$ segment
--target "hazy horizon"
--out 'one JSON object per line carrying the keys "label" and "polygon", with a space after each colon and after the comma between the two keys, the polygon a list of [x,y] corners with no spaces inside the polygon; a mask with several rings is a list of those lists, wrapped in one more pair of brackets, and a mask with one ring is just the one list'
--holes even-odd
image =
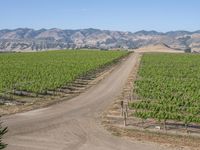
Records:
{"label": "hazy horizon", "polygon": [[66,29],[81,29],[92,28],[104,30],[124,31],[135,32],[142,30],[151,31],[149,30],[154,30],[158,32],[164,32],[181,30],[190,31],[196,31],[200,29],[200,20],[197,19],[200,12],[199,5],[200,7],[200,1],[196,0],[186,0],[178,1],[170,0],[166,1],[154,0],[149,1],[143,0],[121,0],[117,1],[111,0],[108,1],[104,0],[98,1],[86,0],[82,1],[78,0],[71,0],[67,1],[63,0],[55,1],[57,0],[21,0],[19,1],[7,0],[0,1],[1,6],[4,6],[0,10],[0,16],[2,21],[0,25],[0,29],[32,28],[37,30],[43,28],[49,29],[53,28]]}
{"label": "hazy horizon", "polygon": [[80,30],[93,29],[105,31],[113,31],[126,32],[137,33],[135,32],[145,31],[149,32],[154,31],[160,33],[175,32],[179,31],[194,32],[200,31],[200,28],[196,30],[176,30],[162,31],[152,30],[154,29],[146,30],[142,29],[137,31],[120,30],[104,29],[90,27],[86,28],[81,28],[67,29],[54,27],[50,28],[40,28],[36,29],[38,28],[21,27],[16,27],[18,28],[3,28],[1,29],[0,27],[0,30],[10,30],[25,29],[31,29],[35,30],[35,31],[44,29],[45,30],[57,29],[66,30]]}

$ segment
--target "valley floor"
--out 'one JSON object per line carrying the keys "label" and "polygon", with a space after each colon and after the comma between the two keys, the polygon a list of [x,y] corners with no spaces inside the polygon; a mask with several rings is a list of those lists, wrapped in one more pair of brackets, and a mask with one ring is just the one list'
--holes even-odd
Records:
{"label": "valley floor", "polygon": [[150,142],[144,141],[131,140],[126,138],[122,138],[114,136],[107,131],[105,129],[101,124],[102,114],[113,102],[116,97],[121,93],[128,78],[138,61],[139,57],[139,53],[133,53],[124,62],[117,66],[113,72],[99,83],[78,96],[68,101],[65,101],[45,108],[2,117],[3,124],[8,126],[9,130],[5,137],[5,141],[8,145],[7,150],[78,150],[155,150],[174,149],[166,145],[162,145]]}

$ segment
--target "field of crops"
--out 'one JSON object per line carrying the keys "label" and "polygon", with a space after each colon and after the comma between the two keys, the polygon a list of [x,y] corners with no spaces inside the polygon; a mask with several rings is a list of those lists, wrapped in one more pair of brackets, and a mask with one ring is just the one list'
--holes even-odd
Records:
{"label": "field of crops", "polygon": [[200,123],[200,55],[184,54],[164,54],[157,53],[153,54],[144,54],[141,61],[140,68],[138,74],[137,80],[135,82],[135,87],[134,91],[137,95],[139,100],[136,102],[131,104],[130,107],[135,110],[134,115],[145,120],[149,118],[154,119],[160,122],[164,122],[165,123],[170,120],[181,122],[187,126],[192,123]]}
{"label": "field of crops", "polygon": [[123,52],[119,51],[116,52],[112,51],[77,51],[70,50],[66,51],[51,51],[47,52],[27,53],[10,53],[0,54],[0,94],[13,90],[13,89],[21,91],[27,91],[35,93],[43,93],[48,90],[53,90],[57,88],[67,84],[75,80],[77,77],[82,76],[93,70],[94,70],[110,63],[114,60],[127,54],[127,52]]}

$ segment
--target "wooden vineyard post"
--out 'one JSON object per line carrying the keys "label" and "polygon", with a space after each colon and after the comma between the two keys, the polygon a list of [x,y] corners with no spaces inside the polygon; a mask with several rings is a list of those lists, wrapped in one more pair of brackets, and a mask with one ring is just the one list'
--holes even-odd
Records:
{"label": "wooden vineyard post", "polygon": [[121,101],[121,116],[123,116],[123,101]]}
{"label": "wooden vineyard post", "polygon": [[189,133],[188,130],[188,124],[185,124],[185,128],[187,135]]}
{"label": "wooden vineyard post", "polygon": [[130,98],[131,103],[133,99],[133,83],[131,83]]}
{"label": "wooden vineyard post", "polygon": [[127,122],[125,121],[127,121],[126,112],[124,112],[124,126],[127,126]]}
{"label": "wooden vineyard post", "polygon": [[125,106],[126,118],[128,118],[128,105],[126,104]]}
{"label": "wooden vineyard post", "polygon": [[164,131],[167,132],[166,124],[166,120],[164,120]]}

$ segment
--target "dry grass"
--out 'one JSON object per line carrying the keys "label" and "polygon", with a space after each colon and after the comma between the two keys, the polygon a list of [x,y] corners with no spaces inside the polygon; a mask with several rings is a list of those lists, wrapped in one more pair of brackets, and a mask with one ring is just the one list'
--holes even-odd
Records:
{"label": "dry grass", "polygon": [[175,50],[166,46],[162,44],[157,44],[159,45],[151,45],[143,47],[140,48],[135,50],[135,52],[141,52],[139,53],[150,52],[158,52],[173,53],[184,53],[184,51]]}
{"label": "dry grass", "polygon": [[122,137],[127,137],[135,140],[142,141],[148,141],[162,144],[167,145],[172,148],[186,149],[199,150],[200,144],[200,138],[187,136],[171,135],[160,133],[147,131],[143,131],[132,129],[128,129],[111,126],[107,126],[107,129],[112,132],[113,135],[116,135]]}

